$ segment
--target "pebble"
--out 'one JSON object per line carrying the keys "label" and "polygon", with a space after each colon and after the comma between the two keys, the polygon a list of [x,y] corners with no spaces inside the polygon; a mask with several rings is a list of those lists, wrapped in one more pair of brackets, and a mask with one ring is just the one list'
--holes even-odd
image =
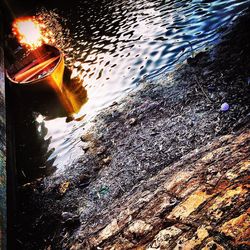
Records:
{"label": "pebble", "polygon": [[79,179],[79,187],[84,188],[88,186],[90,184],[91,180],[91,176],[87,174],[84,174],[80,176]]}
{"label": "pebble", "polygon": [[102,146],[98,148],[97,151],[97,155],[101,155],[104,154],[107,149],[105,146]]}
{"label": "pebble", "polygon": [[74,120],[74,117],[72,116],[68,116],[66,119],[66,123],[68,123]]}
{"label": "pebble", "polygon": [[136,124],[137,120],[134,118],[131,118],[128,122],[130,126],[131,124],[131,126]]}
{"label": "pebble", "polygon": [[224,112],[228,111],[230,107],[228,103],[226,103],[226,102],[222,104],[220,109],[223,113]]}
{"label": "pebble", "polygon": [[85,152],[86,152],[90,149],[90,145],[88,144],[86,144],[82,146],[82,150]]}
{"label": "pebble", "polygon": [[102,160],[104,164],[109,164],[111,162],[112,158],[109,156],[106,158],[105,158]]}
{"label": "pebble", "polygon": [[118,105],[118,104],[115,100],[110,106],[110,107]]}
{"label": "pebble", "polygon": [[68,212],[62,212],[61,217],[62,215],[62,223],[65,225],[63,226],[70,227],[76,224],[77,222],[77,224],[81,223],[79,221],[79,216],[75,214]]}
{"label": "pebble", "polygon": [[73,218],[74,216],[75,215],[69,212],[62,212],[62,217],[64,221],[65,219],[65,221]]}

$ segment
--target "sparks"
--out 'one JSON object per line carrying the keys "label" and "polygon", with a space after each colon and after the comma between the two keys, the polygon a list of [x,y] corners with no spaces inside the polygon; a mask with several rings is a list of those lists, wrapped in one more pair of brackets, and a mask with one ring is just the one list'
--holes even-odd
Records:
{"label": "sparks", "polygon": [[27,47],[27,48],[31,50],[35,49],[39,47],[43,44],[45,43],[49,43],[49,39],[48,36],[49,36],[51,32],[47,31],[45,25],[40,21],[42,20],[37,19],[34,17],[23,17],[19,18],[14,21],[12,31],[13,29],[13,33],[17,38],[20,44]]}

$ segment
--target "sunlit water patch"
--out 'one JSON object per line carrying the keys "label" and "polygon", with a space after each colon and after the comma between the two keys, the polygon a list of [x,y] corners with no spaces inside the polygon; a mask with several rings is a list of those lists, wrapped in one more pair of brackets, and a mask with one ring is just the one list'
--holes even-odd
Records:
{"label": "sunlit water patch", "polygon": [[82,127],[100,110],[123,96],[129,91],[139,85],[142,79],[155,77],[163,73],[174,69],[176,65],[192,54],[210,47],[218,39],[221,28],[230,25],[236,17],[249,6],[249,1],[239,0],[196,1],[186,0],[179,1],[161,0],[115,0],[93,0],[89,1],[68,1],[49,3],[44,10],[40,12],[44,19],[54,32],[57,37],[57,43],[65,53],[67,66],[73,70],[73,76],[79,77],[88,94],[88,101],[80,110],[76,116],[87,115],[81,124],[75,120],[66,124],[65,117],[47,120],[45,116],[43,122],[48,130],[44,140],[51,140],[47,151],[53,151],[48,160],[53,160],[53,165],[59,170],[72,163],[77,154],[82,153],[79,137],[83,132]]}

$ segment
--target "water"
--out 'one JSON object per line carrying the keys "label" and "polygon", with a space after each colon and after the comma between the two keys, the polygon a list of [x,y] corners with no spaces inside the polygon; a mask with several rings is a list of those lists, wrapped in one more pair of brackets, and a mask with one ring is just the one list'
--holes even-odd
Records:
{"label": "water", "polygon": [[[170,71],[192,54],[208,48],[216,42],[219,36],[221,28],[230,25],[249,5],[249,1],[239,0],[213,0],[209,1],[195,0],[170,1],[166,0],[136,0],[91,0],[78,1],[50,2],[45,5],[46,10],[40,11],[47,24],[52,23],[51,28],[57,36],[58,45],[62,48],[66,55],[66,64],[73,69],[73,76],[77,76],[81,79],[81,83],[87,90],[88,100],[75,116],[79,117],[86,115],[81,122],[74,121],[66,123],[66,117],[56,117],[52,119],[46,119],[46,115],[35,114],[37,137],[47,142],[46,154],[45,165],[57,169],[57,173],[73,162],[77,154],[82,154],[80,137],[83,132],[83,128],[95,114],[139,85],[141,80],[145,78],[153,78]],[[46,133],[41,136],[41,126],[46,127]]]}

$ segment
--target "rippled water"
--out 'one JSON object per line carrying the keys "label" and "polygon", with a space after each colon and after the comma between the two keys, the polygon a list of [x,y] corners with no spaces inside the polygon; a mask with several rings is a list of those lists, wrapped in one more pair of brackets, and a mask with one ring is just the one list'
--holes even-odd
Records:
{"label": "rippled water", "polygon": [[125,91],[134,87],[140,80],[149,75],[154,75],[166,70],[173,69],[177,61],[183,60],[187,56],[201,48],[207,47],[218,37],[218,29],[226,25],[248,5],[249,1],[222,0],[218,1],[179,1],[119,0],[113,1],[107,0],[94,0],[90,1],[76,1],[66,4],[56,11],[65,18],[66,24],[70,31],[72,40],[64,49],[67,55],[66,62],[74,67],[74,74],[80,76],[88,91],[89,103],[83,108],[84,112],[92,113],[113,101]]}
{"label": "rippled water", "polygon": [[[177,64],[192,54],[210,47],[218,38],[220,29],[228,25],[245,9],[249,6],[249,1],[237,0],[212,0],[208,1],[196,0],[169,1],[159,0],[152,1],[148,0],[95,0],[77,1],[50,2],[43,13],[49,24],[55,19],[60,22],[64,30],[69,30],[69,35],[65,33],[60,33],[60,39],[64,40],[62,47],[65,52],[67,65],[73,67],[73,75],[79,77],[88,94],[88,101],[78,113],[78,117],[86,113],[87,115],[83,123],[87,122],[97,112],[122,96],[128,91],[135,88],[144,77],[152,78],[175,68]],[[60,169],[72,162],[76,153],[82,153],[79,137],[82,132],[82,123],[74,121],[69,123],[65,123],[65,118],[60,118],[45,120],[43,116],[38,116],[38,124],[43,123],[47,129],[45,140],[51,140],[47,149],[53,151],[48,160],[54,160],[53,165]]]}

